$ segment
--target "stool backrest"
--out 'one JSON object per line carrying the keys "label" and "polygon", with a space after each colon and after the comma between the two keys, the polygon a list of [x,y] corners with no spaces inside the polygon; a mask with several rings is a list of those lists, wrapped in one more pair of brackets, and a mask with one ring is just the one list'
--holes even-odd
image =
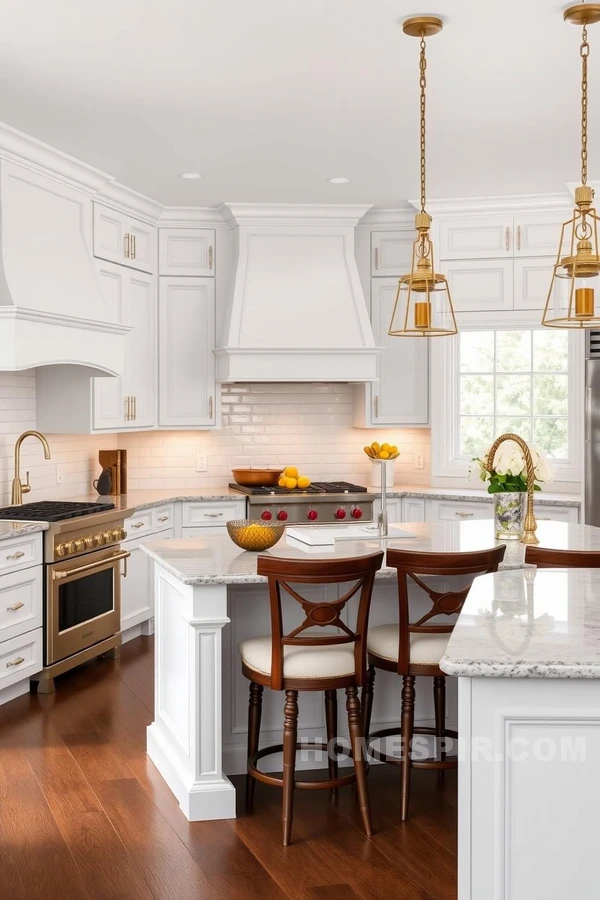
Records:
{"label": "stool backrest", "polygon": [[584,568],[600,568],[600,551],[555,550],[555,549],[540,548],[536,546],[527,546],[525,553],[525,562],[542,568],[551,567],[565,568],[569,567]]}
{"label": "stool backrest", "polygon": [[[398,674],[410,674],[410,634],[415,633],[429,635],[451,633],[455,623],[430,622],[433,618],[443,615],[454,615],[460,612],[470,589],[472,578],[467,587],[457,590],[438,592],[418,576],[474,576],[497,571],[506,549],[505,544],[489,550],[451,553],[406,551],[390,548],[387,552],[386,564],[397,569],[399,602],[399,643]],[[430,598],[432,607],[415,622],[410,622],[409,581],[416,583]]]}
{"label": "stool backrest", "polygon": [[[332,560],[309,559],[305,560],[279,558],[274,556],[258,556],[257,573],[268,577],[272,638],[271,687],[275,690],[281,690],[283,685],[284,646],[312,647],[354,643],[354,648],[357,685],[363,685],[366,674],[366,642],[369,612],[375,574],[382,567],[383,551],[361,557]],[[314,602],[303,597],[292,585],[305,584],[312,585],[342,584],[355,582],[338,600]],[[281,593],[282,589],[301,606],[305,616],[304,622],[285,635],[281,604]],[[341,618],[341,614],[349,600],[357,594],[359,598],[355,629],[350,628]],[[339,633],[306,633],[309,628],[333,626],[339,629]]]}

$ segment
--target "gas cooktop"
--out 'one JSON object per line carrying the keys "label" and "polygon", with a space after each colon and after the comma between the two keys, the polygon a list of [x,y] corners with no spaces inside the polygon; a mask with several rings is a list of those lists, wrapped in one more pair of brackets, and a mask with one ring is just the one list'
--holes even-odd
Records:
{"label": "gas cooktop", "polygon": [[0,520],[17,520],[21,521],[54,522],[65,520],[113,509],[116,504],[108,502],[76,502],[42,501],[21,505],[11,506],[0,508]]}
{"label": "gas cooktop", "polygon": [[252,496],[256,495],[260,496],[276,494],[284,495],[321,494],[346,494],[364,493],[368,492],[366,487],[346,482],[313,482],[307,489],[292,489],[276,486],[245,487],[235,483],[230,483],[229,488]]}

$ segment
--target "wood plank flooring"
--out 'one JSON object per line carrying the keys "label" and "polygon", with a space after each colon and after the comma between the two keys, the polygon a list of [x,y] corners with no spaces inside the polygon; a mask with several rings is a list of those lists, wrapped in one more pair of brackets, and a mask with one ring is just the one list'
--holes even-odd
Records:
{"label": "wood plank flooring", "polygon": [[152,719],[152,638],[140,638],[124,646],[120,661],[100,660],[60,678],[56,694],[48,696],[26,695],[0,708],[0,899],[5,900],[304,900],[456,900],[456,780],[452,772],[440,788],[435,773],[414,771],[410,821],[398,822],[398,771],[387,766],[372,767],[369,777],[375,836],[366,840],[351,788],[342,789],[336,801],[326,792],[296,792],[293,846],[281,847],[280,791],[257,784],[254,814],[247,815],[240,802],[237,820],[189,824],[145,753],[145,729]]}

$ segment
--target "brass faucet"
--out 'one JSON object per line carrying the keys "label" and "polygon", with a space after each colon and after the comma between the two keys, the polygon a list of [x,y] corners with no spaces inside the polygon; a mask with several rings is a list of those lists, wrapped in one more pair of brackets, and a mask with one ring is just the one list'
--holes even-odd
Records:
{"label": "brass faucet", "polygon": [[21,445],[24,439],[30,436],[38,438],[43,446],[45,459],[50,459],[50,450],[47,439],[39,432],[35,430],[30,430],[21,434],[17,440],[15,446],[15,476],[12,483],[11,505],[21,505],[23,501],[22,495],[29,492],[31,488],[29,481],[29,472],[26,473],[26,484],[21,483],[20,470],[20,453]]}
{"label": "brass faucet", "polygon": [[534,513],[533,502],[535,479],[534,465],[529,447],[521,437],[512,433],[505,433],[495,440],[490,449],[486,467],[487,471],[492,473],[494,458],[499,446],[505,441],[510,440],[516,442],[522,451],[525,459],[527,474],[527,498],[526,513],[524,525],[524,532],[521,542],[525,544],[538,544],[539,542],[535,533],[537,525]]}

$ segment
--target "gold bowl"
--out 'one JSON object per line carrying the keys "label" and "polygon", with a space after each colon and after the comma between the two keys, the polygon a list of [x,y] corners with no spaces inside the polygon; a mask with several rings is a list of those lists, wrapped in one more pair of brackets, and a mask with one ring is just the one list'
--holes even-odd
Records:
{"label": "gold bowl", "polygon": [[229,535],[235,544],[245,550],[252,551],[263,551],[275,545],[283,535],[285,527],[284,523],[275,523],[259,520],[233,520],[226,523]]}

